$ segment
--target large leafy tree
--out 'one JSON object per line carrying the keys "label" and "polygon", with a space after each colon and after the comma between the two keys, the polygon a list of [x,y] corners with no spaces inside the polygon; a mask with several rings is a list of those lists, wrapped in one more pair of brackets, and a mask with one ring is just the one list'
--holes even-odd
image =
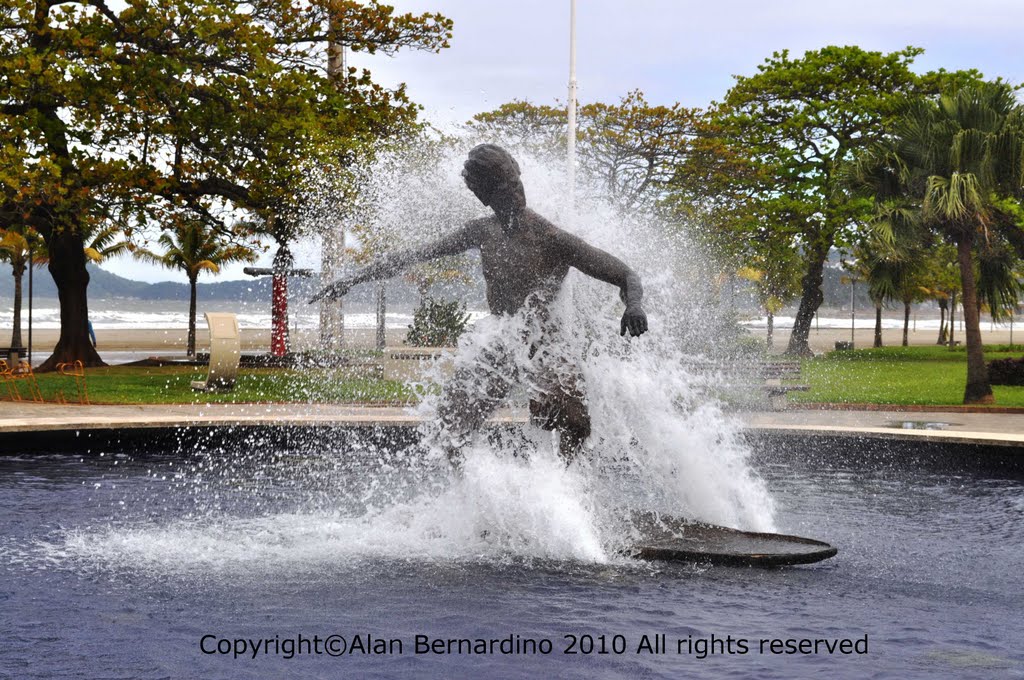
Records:
{"label": "large leafy tree", "polygon": [[850,47],[829,46],[793,59],[786,51],[775,53],[751,76],[741,76],[712,113],[712,129],[716,131],[718,143],[733,156],[749,158],[758,171],[741,175],[739,182],[748,193],[750,201],[766,204],[781,203],[794,219],[776,223],[775,228],[788,230],[803,259],[800,302],[787,352],[800,355],[809,354],[808,337],[813,317],[822,300],[823,268],[832,247],[846,244],[867,203],[852,199],[843,187],[840,169],[857,151],[880,139],[885,123],[893,117],[906,96],[921,86],[921,81],[909,70],[911,60],[922,51],[913,47],[887,54]]}
{"label": "large leafy tree", "polygon": [[750,282],[767,318],[767,347],[774,347],[774,316],[800,292],[801,245],[795,235],[795,226],[807,220],[805,204],[782,195],[768,197],[761,194],[761,189],[767,182],[767,168],[743,154],[725,139],[724,130],[713,117],[704,112],[695,119],[694,135],[684,162],[677,165],[668,185],[669,193],[663,204],[675,220],[694,225],[690,233],[728,278],[733,273]]}
{"label": "large leafy tree", "polygon": [[525,150],[538,158],[553,162],[564,162],[566,154],[567,114],[564,107],[534,104],[524,100],[514,100],[489,111],[476,114],[465,126],[471,134],[483,141],[506,145]]}
{"label": "large leafy tree", "polygon": [[[655,105],[647,101],[642,92],[633,90],[615,104],[591,103],[579,107],[577,114],[578,135],[577,156],[580,168],[603,198],[624,211],[653,208],[667,196],[672,179],[689,152],[695,129],[696,111],[679,105]],[[472,134],[491,141],[508,143],[555,162],[562,162],[567,131],[567,117],[565,109],[515,100],[492,111],[477,114],[467,125]]]}
{"label": "large leafy tree", "polygon": [[695,126],[696,111],[676,103],[671,105],[654,105],[648,102],[640,91],[632,91],[614,105],[599,103],[585,105],[581,109],[582,128],[580,137],[586,153],[581,153],[581,164],[592,176],[600,178],[601,191],[625,211],[652,207],[665,198],[671,181],[690,152]]}
{"label": "large leafy tree", "polygon": [[199,275],[205,271],[216,275],[223,264],[235,262],[253,262],[257,256],[251,247],[226,241],[223,235],[198,220],[192,219],[179,222],[169,231],[163,233],[157,238],[163,252],[156,252],[143,248],[135,250],[136,257],[163,267],[184,272],[189,280],[190,294],[187,344],[187,356],[195,356],[197,300],[197,283]]}
{"label": "large leafy tree", "polygon": [[[21,320],[21,313],[23,302],[23,277],[30,263],[33,267],[46,265],[49,259],[44,242],[39,234],[30,228],[12,228],[0,231],[0,261],[5,260],[11,264],[14,281],[14,297],[11,347],[22,347]],[[90,262],[99,263],[110,257],[129,251],[130,243],[123,239],[121,230],[110,227],[85,232],[85,255]]]}
{"label": "large leafy tree", "polygon": [[964,403],[991,403],[993,397],[984,360],[980,329],[980,305],[982,298],[999,308],[1015,302],[1015,281],[1011,275],[1014,259],[1024,255],[1024,231],[1020,219],[1020,201],[1024,194],[1024,108],[1017,101],[1013,88],[1002,82],[977,81],[967,85],[950,85],[940,97],[915,99],[891,126],[891,136],[864,156],[862,163],[878,177],[879,200],[883,202],[894,196],[909,196],[918,200],[924,223],[955,245],[961,285],[967,354],[967,376]]}
{"label": "large leafy tree", "polygon": [[46,240],[61,307],[61,336],[45,368],[80,358],[87,366],[103,363],[88,341],[84,233],[99,224],[131,229],[143,224],[164,223],[185,208],[207,220],[241,209],[253,212],[266,224],[294,226],[295,197],[312,168],[341,163],[379,136],[414,121],[415,111],[402,90],[387,91],[374,84],[368,73],[350,70],[332,84],[325,75],[323,52],[328,39],[354,50],[390,52],[403,46],[436,50],[446,46],[452,23],[438,15],[398,15],[388,6],[339,0],[256,0],[170,0],[158,3],[133,0],[114,6],[104,0],[10,0],[0,13],[0,225],[22,222],[34,227]]}

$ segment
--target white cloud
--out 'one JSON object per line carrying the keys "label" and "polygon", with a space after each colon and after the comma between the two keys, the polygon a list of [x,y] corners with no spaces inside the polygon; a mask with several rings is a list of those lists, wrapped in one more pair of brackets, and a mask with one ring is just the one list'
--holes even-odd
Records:
{"label": "white cloud", "polygon": [[[787,48],[794,54],[832,44],[856,44],[868,49],[890,51],[913,45],[927,49],[915,62],[917,70],[977,68],[990,77],[1000,76],[1013,82],[1024,82],[1024,64],[1017,46],[1019,30],[1024,24],[1024,3],[1020,0],[976,0],[969,4],[947,0],[781,0],[771,1],[579,0],[577,25],[579,100],[613,102],[632,89],[642,89],[651,102],[703,106],[723,96],[737,74],[751,74],[772,52]],[[441,12],[455,21],[452,47],[439,54],[404,52],[395,57],[350,55],[350,65],[370,68],[379,82],[391,87],[406,81],[412,99],[424,105],[426,118],[435,122],[460,122],[515,98],[550,104],[567,98],[569,0],[520,0],[517,4],[471,0],[393,0],[397,12]],[[107,268],[146,280],[166,280],[170,273],[132,262],[115,262]],[[297,261],[305,266],[318,267],[315,248],[306,248],[306,259],[296,251]],[[243,278],[240,266],[229,268],[221,278]]]}

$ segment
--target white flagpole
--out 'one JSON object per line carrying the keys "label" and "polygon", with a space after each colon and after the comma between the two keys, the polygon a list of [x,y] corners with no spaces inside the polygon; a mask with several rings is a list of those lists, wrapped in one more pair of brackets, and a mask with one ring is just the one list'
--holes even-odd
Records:
{"label": "white flagpole", "polygon": [[569,187],[569,206],[570,224],[573,217],[575,202],[576,110],[577,89],[576,68],[576,0],[570,0],[570,50],[568,96],[567,115],[568,120],[567,143],[567,172]]}

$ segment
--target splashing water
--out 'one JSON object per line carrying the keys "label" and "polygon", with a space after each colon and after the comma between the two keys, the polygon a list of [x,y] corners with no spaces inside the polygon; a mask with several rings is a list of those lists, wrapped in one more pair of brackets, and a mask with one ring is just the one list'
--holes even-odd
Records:
{"label": "splashing water", "polygon": [[[600,562],[611,560],[635,536],[625,519],[627,509],[653,510],[751,530],[774,530],[773,502],[751,464],[738,421],[723,411],[717,374],[700,369],[720,338],[722,325],[701,260],[685,237],[644,216],[624,217],[606,204],[585,201],[570,217],[564,204],[565,178],[539,161],[512,150],[522,168],[528,203],[534,210],[629,264],[642,278],[651,330],[641,338],[627,340],[618,335],[622,307],[616,289],[572,271],[552,308],[552,318],[561,331],[544,352],[583,377],[593,428],[583,459],[567,467],[558,456],[551,434],[528,425],[521,436],[504,438],[478,433],[466,449],[462,475],[451,475],[444,453],[428,442],[411,453],[360,451],[361,468],[346,461],[349,451],[324,452],[322,460],[332,461],[313,471],[292,464],[266,474],[301,490],[288,511],[268,502],[238,513],[211,501],[211,478],[224,473],[223,457],[181,474],[178,483],[190,489],[197,508],[204,503],[217,506],[168,523],[166,518],[114,525],[98,530],[72,530],[49,548],[60,556],[181,567],[292,564],[371,557],[434,560],[532,558]],[[371,176],[375,224],[408,243],[432,239],[482,212],[458,176],[464,149],[439,158],[437,167],[419,175],[391,158]],[[519,377],[527,384],[532,368],[528,344],[516,341],[530,321],[523,316],[485,319],[464,336],[457,351],[436,363],[436,377],[443,385],[446,364],[477,361],[499,339],[507,343]],[[426,421],[434,421],[440,397],[432,395],[417,408]],[[524,385],[509,400],[513,410],[524,407],[529,391]],[[416,221],[416,214],[436,217]]]}

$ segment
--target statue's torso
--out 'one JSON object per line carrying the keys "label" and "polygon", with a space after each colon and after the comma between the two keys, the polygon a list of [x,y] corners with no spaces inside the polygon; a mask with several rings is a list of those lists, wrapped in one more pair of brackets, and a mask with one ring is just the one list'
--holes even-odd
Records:
{"label": "statue's torso", "polygon": [[531,299],[531,304],[547,304],[557,293],[568,272],[569,266],[554,237],[557,227],[530,210],[526,210],[521,219],[520,228],[511,234],[506,235],[496,217],[478,222],[482,266],[490,311],[495,314],[515,314]]}

